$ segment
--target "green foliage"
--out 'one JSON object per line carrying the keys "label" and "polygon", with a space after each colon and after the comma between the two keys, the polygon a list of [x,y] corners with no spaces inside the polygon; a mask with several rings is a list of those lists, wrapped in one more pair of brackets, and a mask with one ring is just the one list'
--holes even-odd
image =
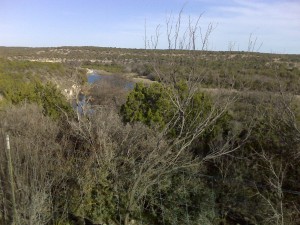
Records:
{"label": "green foliage", "polygon": [[84,62],[82,66],[84,68],[86,68],[98,70],[103,70],[112,73],[123,73],[124,71],[124,67],[121,65],[114,63],[108,64],[94,63],[87,61],[88,62]]}
{"label": "green foliage", "polygon": [[43,108],[44,114],[53,118],[53,119],[57,119],[65,113],[72,116],[73,111],[71,106],[57,88],[53,84],[49,83],[44,85],[39,82],[25,83],[17,80],[13,80],[8,78],[9,79],[0,79],[0,92],[4,98],[1,103],[3,105],[12,104],[16,105],[24,102],[31,103],[36,103]]}
{"label": "green foliage", "polygon": [[139,121],[150,126],[150,125],[157,124],[161,127],[163,127],[167,121],[174,110],[170,102],[167,97],[167,91],[169,90],[164,90],[163,86],[157,82],[153,84],[148,87],[141,83],[138,83],[130,93],[125,104],[121,108],[121,113],[125,122],[130,122]]}
{"label": "green foliage", "polygon": [[[185,119],[186,129],[192,129],[202,121],[205,120],[212,109],[212,103],[209,96],[199,91],[194,94],[189,103],[185,102],[189,93],[188,87],[186,82],[180,81],[172,88],[166,89],[161,83],[154,83],[149,86],[138,83],[128,96],[126,103],[121,108],[121,113],[124,122],[141,122],[149,126],[156,125],[162,128],[177,114],[180,113],[171,100],[171,95],[175,95],[178,96],[178,100],[185,106],[185,114],[187,115]],[[226,113],[217,120],[213,130],[212,128],[203,135],[208,142],[209,137],[216,136],[218,133],[227,129],[226,127],[231,119],[231,116],[227,113]],[[173,137],[179,134],[181,130],[181,124],[178,122],[170,132]],[[184,128],[183,132],[188,132]]]}
{"label": "green foliage", "polygon": [[[231,88],[233,83],[235,89],[242,90],[246,87],[248,90],[261,91],[279,91],[280,84],[290,90],[296,91],[300,94],[300,78],[300,70],[299,65],[300,59],[299,55],[260,54],[256,53],[234,52],[209,52],[197,51],[193,52],[177,50],[174,55],[170,55],[164,50],[149,50],[106,48],[88,47],[72,47],[50,48],[8,48],[0,47],[0,55],[12,58],[30,58],[36,60],[43,58],[54,58],[67,59],[71,61],[84,59],[83,67],[88,68],[108,71],[114,73],[122,73],[129,68],[143,76],[151,75],[147,78],[154,79],[152,71],[154,70],[148,66],[156,62],[161,66],[160,70],[163,75],[168,64],[182,72],[181,76],[189,74],[189,68],[193,64],[195,74],[204,75],[201,83],[209,87],[214,87]],[[52,63],[54,65],[47,65],[51,63],[30,62],[31,66],[36,65],[50,67],[54,67],[59,65],[59,63]],[[43,73],[52,75],[61,74],[58,69]]]}
{"label": "green foliage", "polygon": [[[275,224],[276,216],[273,211],[280,209],[280,202],[284,211],[285,224],[299,224],[299,175],[299,114],[293,114],[294,108],[286,110],[286,104],[280,106],[280,101],[270,104],[270,99],[262,100],[268,93],[260,91],[275,91],[282,87],[290,93],[299,93],[299,56],[289,56],[262,54],[195,52],[201,57],[191,57],[183,51],[177,51],[175,55],[170,57],[165,51],[157,51],[155,57],[161,67],[162,75],[175,72],[179,81],[189,74],[191,65],[195,67],[194,75],[203,75],[203,83],[206,87],[231,88],[233,84],[235,89],[244,90],[246,84],[247,92],[238,92],[240,104],[239,109],[236,101],[233,108],[234,122],[229,112],[223,115],[193,143],[187,156],[192,162],[210,150],[211,143],[216,149],[225,147],[235,148],[245,137],[249,128],[251,137],[237,150],[210,161],[199,162],[201,168],[188,167],[172,171],[169,175],[160,176],[158,182],[150,188],[140,201],[135,203],[130,212],[130,216],[138,224],[222,224]],[[186,82],[181,81],[172,87],[164,88],[159,82],[149,86],[137,84],[122,107],[121,114],[123,121],[131,123],[138,122],[144,123],[131,126],[121,124],[119,116],[111,117],[99,108],[98,120],[96,114],[78,121],[58,123],[43,116],[48,115],[57,119],[63,111],[72,112],[70,107],[53,84],[45,82],[45,77],[62,75],[68,72],[61,64],[55,64],[24,61],[13,61],[0,59],[0,82],[1,104],[37,103],[43,110],[44,115],[25,109],[29,104],[22,110],[17,107],[7,107],[2,113],[2,122],[1,129],[10,126],[12,145],[12,151],[16,152],[15,174],[18,191],[18,198],[28,191],[28,201],[24,201],[27,210],[38,208],[44,200],[36,198],[41,186],[26,186],[35,179],[34,185],[45,184],[49,194],[48,204],[53,211],[46,212],[41,210],[39,217],[54,212],[53,217],[58,219],[56,224],[69,224],[64,212],[71,212],[79,216],[90,219],[95,223],[117,224],[123,222],[124,216],[128,211],[127,204],[131,183],[146,159],[142,154],[149,155],[153,141],[151,128],[143,131],[143,125],[163,127],[176,115],[180,119],[180,113],[171,100],[170,96],[175,96],[184,107],[186,117],[185,123],[191,130],[197,123],[202,122],[212,111],[214,98],[201,92],[196,92],[190,101],[186,102],[189,89]],[[124,65],[130,67],[130,63],[142,66],[135,71],[142,75],[147,75],[152,73],[149,51],[127,50],[89,47],[77,48],[37,49],[44,52],[37,56],[35,49],[6,49],[5,54],[11,57],[60,57],[60,52],[69,51],[68,55],[62,54],[66,58],[82,59],[83,51],[88,60],[97,59],[99,66],[86,64],[85,67],[102,69],[118,73]],[[238,131],[240,135],[227,137],[230,121]],[[170,132],[171,139],[181,131],[179,121]],[[283,168],[282,187],[276,188],[276,172],[279,176]],[[115,59],[115,64],[100,65],[103,61]],[[0,190],[0,198],[6,198],[5,188]],[[3,141],[1,153],[5,154],[5,145]],[[276,99],[282,95],[272,94]],[[33,154],[35,149],[39,149],[38,154]],[[156,167],[154,163],[157,158],[149,163]],[[282,197],[278,196],[278,191],[283,193]],[[18,212],[22,214],[24,209],[20,208]],[[31,218],[24,213],[24,219]],[[32,168],[32,176],[27,171]],[[252,95],[246,99],[243,95]],[[166,141],[166,150],[170,141]],[[29,166],[24,170],[24,163]],[[140,135],[144,131],[148,135]],[[251,124],[250,128],[244,124]]]}
{"label": "green foliage", "polygon": [[67,198],[69,198],[71,203],[70,208],[73,214],[82,216],[83,217],[91,219],[93,221],[97,221],[101,223],[110,221],[110,219],[115,217],[116,215],[115,198],[111,182],[108,178],[108,170],[98,168],[93,171],[97,173],[93,175],[90,171],[86,171],[85,177],[79,180],[78,177],[75,177],[77,184],[70,188],[71,191],[67,194]]}
{"label": "green foliage", "polygon": [[43,107],[43,111],[46,115],[51,117],[55,119],[57,119],[63,115],[65,113],[69,115],[73,115],[73,110],[71,106],[60,92],[53,84],[49,83],[45,85],[39,84],[41,83],[36,83],[34,87],[34,94],[32,95],[35,95],[34,99],[37,103]]}
{"label": "green foliage", "polygon": [[59,71],[61,72],[65,69],[61,64],[23,61],[13,61],[0,59],[0,93],[4,99],[0,103],[3,106],[9,104],[17,105],[24,102],[31,103],[36,103],[43,108],[44,114],[53,118],[54,119],[58,119],[63,114],[72,115],[73,111],[71,106],[60,92],[55,85],[49,82],[42,84],[41,80],[41,76],[33,76],[33,75],[42,71],[51,73]]}
{"label": "green foliage", "polygon": [[67,68],[62,65],[64,64],[58,63],[36,62],[29,61],[23,60],[8,60],[0,58],[0,73],[5,74],[14,78],[18,77],[26,80],[39,79],[45,79],[46,77],[53,76],[63,76],[67,74]]}
{"label": "green foliage", "polygon": [[[149,126],[157,126],[162,130],[168,123],[172,123],[171,128],[168,132],[168,137],[172,139],[193,131],[210,116],[215,117],[214,113],[212,99],[207,95],[200,91],[196,92],[191,96],[189,96],[189,88],[186,82],[180,80],[173,88],[165,89],[161,83],[155,83],[149,86],[146,86],[142,84],[136,84],[135,88],[128,96],[127,101],[121,108],[121,114],[125,123],[141,122]],[[198,138],[194,140],[190,148],[194,155],[204,157],[210,152],[211,148],[210,144],[214,141],[224,141],[226,138],[230,130],[230,121],[232,121],[232,116],[227,112],[226,112],[216,120],[211,126],[206,128]],[[171,99],[172,95],[176,97],[180,104],[186,108],[177,109]],[[181,120],[184,120],[184,126],[182,129],[182,124]],[[182,119],[183,113],[184,113],[186,118]],[[183,112],[179,110],[185,110]]]}
{"label": "green foliage", "polygon": [[213,207],[215,203],[215,195],[213,190],[199,177],[190,169],[176,171],[168,178],[161,181],[159,185],[155,186],[145,200],[146,204],[145,214],[145,218],[148,218],[148,223],[153,224],[163,224],[167,225],[176,224],[189,224],[193,225],[202,224],[214,224],[213,222],[217,217],[216,208]]}

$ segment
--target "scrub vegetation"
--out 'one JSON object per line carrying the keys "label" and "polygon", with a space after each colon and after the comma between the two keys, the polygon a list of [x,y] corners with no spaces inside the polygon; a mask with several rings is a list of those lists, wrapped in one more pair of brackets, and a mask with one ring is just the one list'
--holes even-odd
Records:
{"label": "scrub vegetation", "polygon": [[[193,36],[191,31],[188,36],[191,48],[175,47],[177,39],[171,39],[169,50],[143,49],[124,49],[85,47],[36,48],[0,48],[0,143],[0,224],[48,224],[59,225],[82,224],[154,224],[169,225],[186,224],[193,225],[206,224],[260,224],[295,225],[300,223],[300,165],[300,56],[229,51],[225,52],[213,52],[195,49]],[[90,95],[85,95],[91,104],[78,105],[75,111],[62,93],[64,85],[85,85],[84,69],[103,70],[120,75],[90,88]],[[136,83],[133,88],[123,88],[128,80],[120,77],[129,73],[141,78],[152,79],[152,83]]]}

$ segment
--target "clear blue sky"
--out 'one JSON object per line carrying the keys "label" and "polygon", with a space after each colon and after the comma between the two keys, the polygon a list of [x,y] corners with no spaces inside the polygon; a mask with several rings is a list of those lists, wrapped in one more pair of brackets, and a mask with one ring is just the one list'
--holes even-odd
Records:
{"label": "clear blue sky", "polygon": [[247,50],[249,35],[253,32],[253,40],[257,37],[256,48],[262,45],[259,51],[263,52],[284,53],[293,53],[300,54],[300,0],[170,0],[0,0],[0,46],[28,46],[32,47],[65,46],[91,46],[137,48],[144,48],[144,21],[147,20],[147,27],[148,39],[153,34],[157,25],[161,25],[159,47],[166,48],[166,18],[171,14],[175,17],[185,4],[182,20],[182,26],[186,26],[189,16],[194,22],[198,15],[205,12],[199,23],[203,30],[211,21],[216,27],[209,39],[208,50],[228,50],[229,43],[237,50]]}

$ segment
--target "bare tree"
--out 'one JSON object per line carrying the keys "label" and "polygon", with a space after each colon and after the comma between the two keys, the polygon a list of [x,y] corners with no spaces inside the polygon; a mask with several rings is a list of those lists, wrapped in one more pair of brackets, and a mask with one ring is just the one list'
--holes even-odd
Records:
{"label": "bare tree", "polygon": [[[61,163],[62,157],[60,148],[55,141],[58,131],[58,127],[47,118],[43,116],[41,112],[36,106],[27,105],[20,108],[13,107],[5,112],[1,112],[2,122],[0,123],[1,129],[1,137],[6,133],[10,133],[10,151],[4,149],[5,144],[1,138],[1,145],[0,157],[1,161],[0,168],[0,194],[1,198],[0,205],[2,216],[0,220],[6,224],[46,224],[54,219],[54,213],[57,209],[53,203],[52,189],[54,185],[60,182],[64,175],[60,169],[64,168]],[[13,172],[13,180],[4,173],[8,164],[9,171]],[[8,183],[13,187],[8,189]],[[31,129],[29,133],[27,129]]]}
{"label": "bare tree", "polygon": [[263,43],[262,41],[258,47],[257,46],[257,37],[253,37],[253,33],[250,33],[248,41],[248,46],[247,51],[250,52],[254,52],[254,51],[258,52],[262,46],[263,44]]}
{"label": "bare tree", "polygon": [[201,45],[201,50],[208,50],[209,39],[212,33],[217,26],[218,25],[215,25],[211,22],[210,22],[207,27],[206,31],[204,33],[200,27],[200,34],[202,46]]}
{"label": "bare tree", "polygon": [[113,106],[120,107],[125,101],[131,85],[134,85],[130,81],[125,78],[121,76],[116,75],[112,75],[107,77],[102,77],[102,79],[95,83],[90,89],[88,95],[90,99],[90,103],[94,105],[108,106],[115,107]]}
{"label": "bare tree", "polygon": [[201,15],[200,14],[198,18],[195,23],[194,25],[189,16],[189,36],[191,40],[189,42],[191,43],[191,47],[189,47],[193,50],[196,50],[196,42],[197,38],[196,33],[198,28],[198,24],[201,17],[203,13]]}
{"label": "bare tree", "polygon": [[264,150],[258,154],[263,163],[263,169],[269,173],[265,175],[266,181],[271,190],[275,194],[275,198],[269,197],[270,191],[267,191],[267,193],[263,193],[259,188],[257,188],[258,194],[264,199],[269,208],[272,214],[265,220],[271,224],[283,225],[287,223],[285,223],[285,208],[284,203],[283,184],[285,180],[287,167],[288,167],[288,163],[284,163],[281,159],[279,163],[272,157],[268,155]]}
{"label": "bare tree", "polygon": [[290,174],[295,170],[295,166],[298,162],[299,157],[300,141],[299,122],[296,116],[296,110],[293,106],[297,103],[294,96],[283,91],[281,91],[275,98],[270,100],[269,107],[273,110],[264,112],[264,117],[268,127],[268,129],[275,133],[279,141],[276,146],[280,146],[280,150],[272,149],[266,149],[262,144],[260,148],[254,149],[255,153],[258,157],[258,161],[262,172],[264,184],[265,184],[264,188],[257,188],[257,193],[264,201],[267,207],[265,221],[270,224],[293,224],[293,222],[297,217],[297,211],[299,211],[299,203],[289,202],[287,196],[290,191],[285,189],[287,184],[290,182]]}
{"label": "bare tree", "polygon": [[[131,217],[134,217],[134,210],[147,194],[149,190],[175,171],[184,168],[198,167],[205,161],[214,159],[231,153],[239,149],[244,142],[249,138],[249,132],[240,143],[234,143],[235,133],[222,142],[217,143],[213,146],[212,151],[202,157],[197,158],[193,158],[190,149],[195,140],[196,140],[208,130],[213,129],[218,120],[225,114],[235,100],[235,96],[225,97],[221,97],[221,93],[214,98],[209,112],[205,113],[203,108],[193,108],[193,99],[200,90],[201,74],[198,73],[196,66],[197,60],[195,51],[197,38],[196,33],[199,28],[199,23],[202,13],[198,18],[194,25],[190,19],[188,27],[188,32],[184,32],[184,37],[180,37],[182,9],[179,14],[178,19],[174,24],[172,16],[168,17],[166,21],[168,46],[168,60],[162,69],[160,66],[160,62],[155,60],[157,55],[153,55],[154,61],[153,67],[162,85],[168,90],[168,97],[174,109],[173,114],[163,130],[158,129],[154,131],[157,135],[153,135],[153,130],[148,130],[141,127],[130,128],[121,140],[123,152],[116,154],[126,158],[118,167],[133,169],[124,169],[123,173],[119,172],[124,179],[128,179],[125,174],[132,170],[130,180],[120,180],[126,194],[126,210],[124,218],[124,224],[129,224]],[[190,52],[184,55],[186,60],[190,60],[185,65],[180,64],[180,56],[177,55],[176,48],[183,47],[184,40],[188,40],[187,44],[187,48]],[[202,44],[203,48],[207,46],[208,39],[214,28],[211,23],[202,39]],[[179,80],[185,80],[187,86],[187,90],[183,98],[177,86]],[[175,127],[180,129],[173,139],[168,136]],[[140,140],[147,140],[146,144]],[[184,74],[181,73],[183,67]],[[136,129],[140,132],[135,133]]]}
{"label": "bare tree", "polygon": [[173,26],[173,22],[172,15],[170,15],[166,20],[167,34],[168,48],[169,50],[172,49],[172,38]]}
{"label": "bare tree", "polygon": [[161,28],[159,24],[156,28],[155,33],[155,35],[153,36],[151,36],[151,43],[152,49],[157,49],[159,41],[160,32],[160,28]]}

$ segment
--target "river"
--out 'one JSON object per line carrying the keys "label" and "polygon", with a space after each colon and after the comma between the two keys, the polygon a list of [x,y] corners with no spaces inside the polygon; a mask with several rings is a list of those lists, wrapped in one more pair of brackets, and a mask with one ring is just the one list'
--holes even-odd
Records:
{"label": "river", "polygon": [[[93,72],[87,75],[87,83],[91,86],[91,90],[92,90],[93,86],[97,88],[96,84],[102,84],[100,83],[104,81],[114,85],[118,87],[123,88],[127,90],[131,90],[134,88],[135,82],[126,79],[120,75],[103,75],[99,74],[94,71]],[[72,105],[74,109],[75,110],[81,114],[83,113],[83,109],[88,108],[89,108],[89,112],[92,112],[92,105],[86,101],[87,98],[85,94],[81,93],[78,95],[79,98],[77,103],[75,99],[72,103]]]}
{"label": "river", "polygon": [[123,75],[101,75],[95,72],[92,73],[87,76],[87,80],[88,84],[92,85],[97,83],[98,82],[102,80],[105,81],[112,83],[117,86],[123,85],[125,89],[132,90],[135,84],[135,82],[128,80],[121,76]]}

